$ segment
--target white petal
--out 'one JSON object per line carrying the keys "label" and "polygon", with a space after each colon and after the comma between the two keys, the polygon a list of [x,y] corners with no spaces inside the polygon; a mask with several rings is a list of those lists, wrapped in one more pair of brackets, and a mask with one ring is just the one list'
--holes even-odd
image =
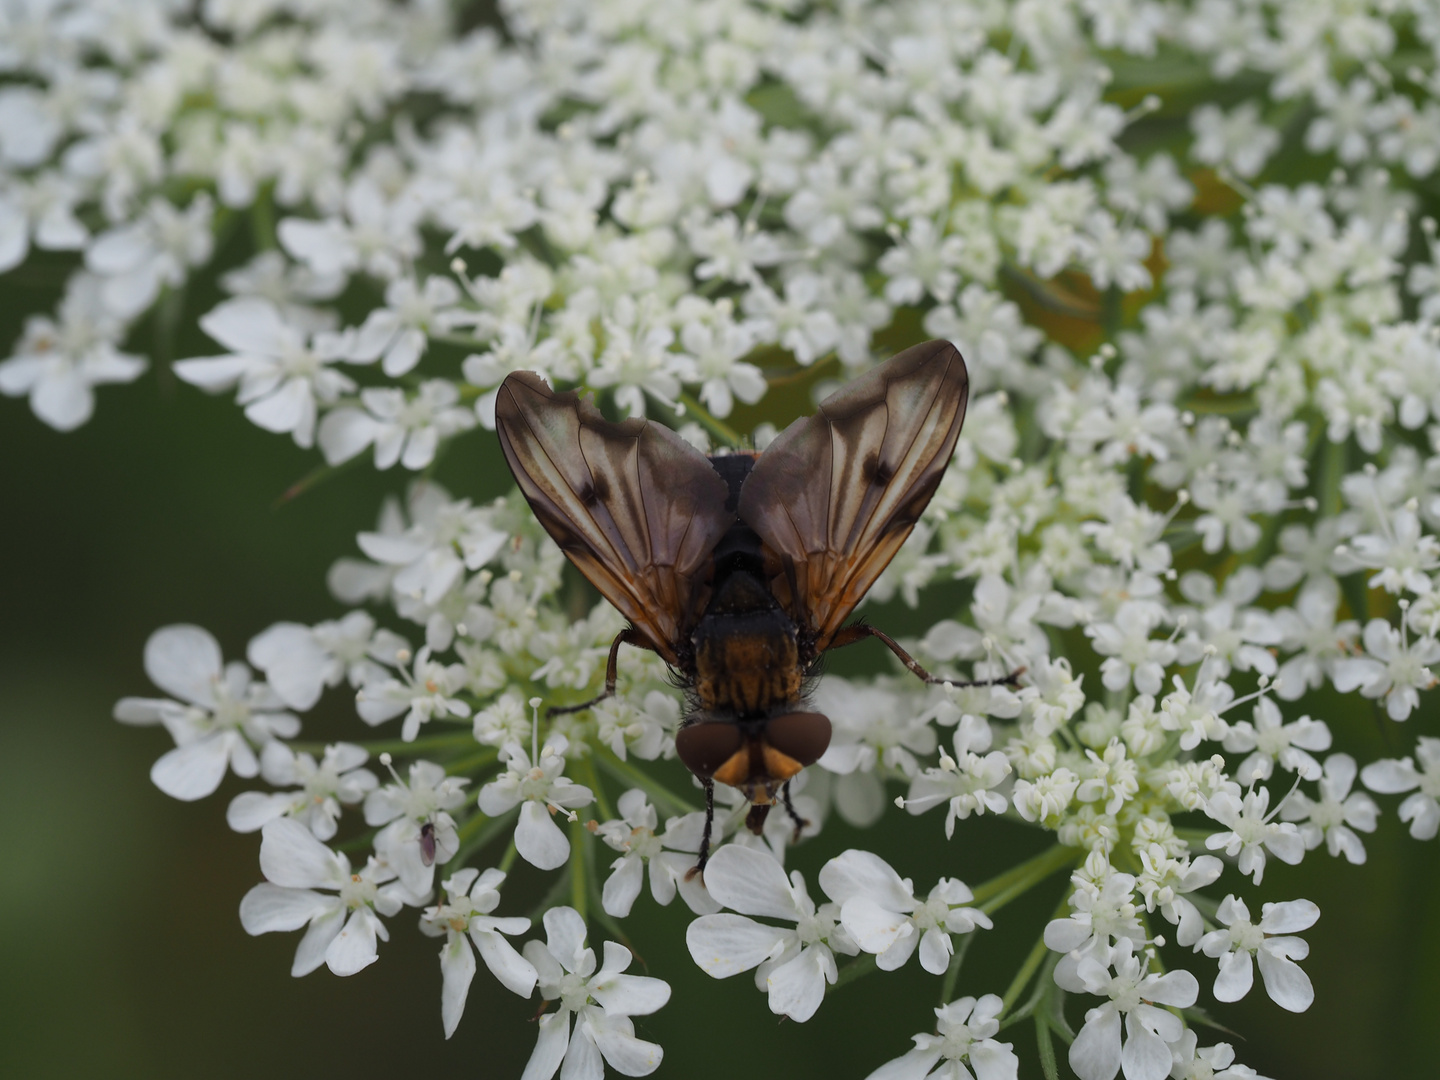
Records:
{"label": "white petal", "polygon": [[523,803],[515,833],[517,852],[533,865],[542,870],[551,870],[562,866],[569,857],[570,843],[564,832],[555,824],[549,811],[544,805],[533,800],[528,800]]}
{"label": "white petal", "polygon": [[301,977],[318,968],[325,960],[328,947],[344,925],[346,909],[337,899],[331,908],[313,920],[297,948],[291,971],[292,976]]}
{"label": "white petal", "polygon": [[616,860],[615,868],[605,883],[602,894],[602,905],[606,913],[615,918],[627,917],[642,888],[644,866],[640,856],[626,856]]}
{"label": "white petal", "polygon": [[1127,1036],[1121,1058],[1122,1067],[1127,1080],[1165,1080],[1171,1073],[1172,1055],[1165,1041],[1136,1022],[1133,1012],[1127,1019]]}
{"label": "white petal", "polygon": [[895,943],[910,924],[908,917],[886,908],[867,895],[855,895],[843,904],[841,910],[841,921],[845,928],[864,952],[882,953]]}
{"label": "white petal", "polygon": [[1304,899],[1287,902],[1264,904],[1259,928],[1267,934],[1291,934],[1311,927],[1320,917],[1320,909],[1312,902]]}
{"label": "white petal", "polygon": [[886,1063],[871,1073],[865,1080],[924,1080],[939,1059],[941,1052],[939,1048],[923,1048],[917,1046],[904,1055]]}
{"label": "white petal", "polygon": [[922,967],[931,974],[942,975],[947,971],[953,950],[949,935],[938,928],[933,927],[925,931],[920,944],[920,962]]}
{"label": "white petal", "polygon": [[877,855],[867,851],[850,849],[826,863],[819,873],[819,881],[826,894],[833,900],[842,904],[854,897],[865,896],[892,911],[909,911],[915,906],[913,892],[892,867]]}
{"label": "white petal", "polygon": [[273,625],[251,640],[247,649],[247,659],[266,674],[267,681],[287,706],[304,711],[310,709],[318,701],[324,686],[327,655],[317,642],[310,628],[299,624],[281,622]]}
{"label": "white petal", "polygon": [[576,1027],[569,1044],[560,1075],[560,1080],[603,1080],[604,1069],[600,1052],[588,1027],[583,1021],[577,1020]]}
{"label": "white petal", "polygon": [[328,898],[309,890],[283,888],[267,882],[255,886],[243,898],[240,907],[240,916],[243,928],[251,935],[280,931],[292,931],[304,926],[337,902],[332,898]]}
{"label": "white petal", "polygon": [[116,720],[124,723],[136,725],[148,725],[159,723],[167,709],[174,709],[175,703],[165,699],[149,699],[134,697],[127,697],[119,700],[114,707],[113,715]]}
{"label": "white petal", "polygon": [[225,301],[200,318],[199,325],[210,337],[235,353],[277,358],[304,343],[300,331],[286,324],[278,311],[270,301],[254,297],[245,297]]}
{"label": "white petal", "polygon": [[151,256],[154,250],[147,236],[148,228],[139,222],[109,230],[94,239],[85,254],[86,267],[99,274],[108,275],[124,274],[132,270],[144,260]]}
{"label": "white petal", "polygon": [[1258,954],[1259,964],[1266,991],[1275,1003],[1292,1012],[1304,1012],[1313,1003],[1314,993],[1310,979],[1298,965],[1291,961],[1262,949]]}
{"label": "white petal", "polygon": [[569,1040],[570,1028],[568,1010],[543,1015],[539,1021],[539,1034],[535,1047],[520,1080],[550,1080],[563,1060]]}
{"label": "white petal", "polygon": [[538,978],[536,968],[523,958],[500,933],[471,930],[471,935],[487,967],[497,980],[509,990],[523,997],[529,997]]}
{"label": "white petal", "polygon": [[686,932],[686,942],[694,962],[714,978],[725,978],[753,968],[778,953],[793,933],[782,928],[763,925],[743,916],[724,913],[703,916],[691,922]]}
{"label": "white petal", "polygon": [[824,998],[826,981],[825,972],[829,951],[824,946],[809,945],[801,953],[772,971],[767,980],[770,1009],[778,1015],[784,1015],[797,1022],[807,1021],[815,1014]]}
{"label": "white petal", "polygon": [[151,635],[145,646],[144,665],[147,674],[156,685],[181,700],[208,706],[214,704],[214,684],[221,674],[223,661],[220,647],[214,637],[201,627],[181,624],[162,628]]}
{"label": "white petal", "polygon": [[589,1028],[598,1048],[610,1066],[623,1075],[635,1077],[648,1075],[657,1069],[663,1060],[663,1049],[657,1044],[636,1038],[630,1026],[610,1022],[611,1018],[592,1009],[586,1011],[594,1018]]}
{"label": "white petal", "polygon": [[282,793],[270,793],[251,791],[241,793],[234,798],[227,809],[226,818],[228,826],[236,832],[247,833],[257,831],[270,821],[282,816],[290,806],[292,796]]}
{"label": "white petal", "polygon": [[547,936],[546,947],[553,957],[568,971],[575,972],[582,966],[585,949],[586,926],[583,919],[575,909],[566,906],[547,910],[543,918]]}
{"label": "white petal", "polygon": [[360,409],[345,407],[330,411],[320,423],[317,435],[318,443],[329,465],[337,465],[357,455],[373,442],[380,429],[374,418]]}
{"label": "white petal", "polygon": [[150,778],[161,791],[174,798],[184,801],[194,801],[208,796],[216,790],[226,774],[230,756],[232,734],[215,733],[167,752],[151,767]]}
{"label": "white petal", "polygon": [[476,970],[475,955],[464,935],[451,933],[440,955],[442,974],[442,1021],[447,1040],[452,1036],[462,1016],[469,989]]}
{"label": "white petal", "polygon": [[325,952],[325,963],[335,975],[346,976],[354,974],[378,960],[375,922],[377,918],[367,907],[353,911],[340,932],[330,943]]}
{"label": "white petal", "polygon": [[344,868],[338,856],[316,838],[307,828],[290,818],[278,818],[263,827],[260,858],[261,868],[267,879],[276,884],[293,888],[327,887],[338,888],[345,880]]}
{"label": "white petal", "polygon": [[712,897],[724,906],[742,914],[766,916],[794,921],[800,914],[781,865],[767,852],[737,845],[726,845],[713,855],[705,870],[706,885]]}
{"label": "white petal", "polygon": [[1214,997],[1219,1001],[1226,1002],[1239,1001],[1248,994],[1253,984],[1253,967],[1251,955],[1248,951],[1243,950],[1236,952],[1228,952],[1219,959],[1219,972],[1213,988]]}
{"label": "white petal", "polygon": [[261,428],[274,433],[284,433],[298,431],[313,408],[310,385],[306,380],[297,377],[287,380],[278,390],[250,403],[244,410],[247,418]]}
{"label": "white petal", "polygon": [[[609,1012],[618,1015],[647,1015],[656,1011],[667,1003],[671,995],[671,988],[662,980],[653,977],[612,974],[601,979],[591,980],[591,995],[597,1003]],[[613,943],[607,942],[607,949]]]}
{"label": "white petal", "polygon": [[233,387],[253,366],[254,362],[248,358],[237,356],[218,356],[193,358],[177,361],[173,366],[174,373],[184,381],[211,393],[216,393]]}
{"label": "white petal", "polygon": [[1193,974],[1185,970],[1175,970],[1158,977],[1147,977],[1144,981],[1144,997],[1159,1004],[1185,1008],[1193,1006],[1198,997],[1199,987],[1198,981]]}
{"label": "white petal", "polygon": [[90,385],[76,370],[69,371],[42,379],[31,392],[30,403],[33,411],[38,418],[58,431],[71,431],[86,423],[93,413],[94,399]]}
{"label": "white petal", "polygon": [[1071,1046],[1068,1055],[1069,1062],[1079,1080],[1113,1080],[1121,1065],[1121,1022],[1119,1012],[1108,1003],[1087,1013],[1087,1020]]}

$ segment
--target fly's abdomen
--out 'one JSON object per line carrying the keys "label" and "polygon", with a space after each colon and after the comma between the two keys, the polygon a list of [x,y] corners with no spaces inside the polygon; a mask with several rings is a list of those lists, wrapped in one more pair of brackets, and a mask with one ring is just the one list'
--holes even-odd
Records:
{"label": "fly's abdomen", "polygon": [[695,632],[696,693],[706,710],[729,711],[740,717],[759,714],[799,699],[802,681],[796,637],[788,619],[776,611],[735,617],[726,615],[703,618]]}

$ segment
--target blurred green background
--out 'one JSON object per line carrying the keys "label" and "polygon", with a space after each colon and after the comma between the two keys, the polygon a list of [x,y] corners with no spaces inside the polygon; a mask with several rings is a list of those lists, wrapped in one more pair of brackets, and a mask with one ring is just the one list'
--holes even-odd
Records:
{"label": "blurred green background", "polygon": [[[73,435],[58,435],[35,420],[22,401],[0,401],[0,567],[0,877],[0,1077],[375,1077],[417,1073],[518,1078],[534,1040],[534,1005],[502,991],[482,970],[455,1038],[442,1038],[437,943],[418,934],[414,911],[395,918],[379,963],[347,980],[322,970],[298,981],[287,974],[297,935],[246,936],[236,913],[241,896],[258,880],[258,838],[229,832],[223,809],[241,785],[231,778],[213,798],[189,806],[166,798],[148,782],[148,766],[171,744],[162,729],[128,729],[110,718],[118,696],[154,693],[140,666],[146,636],[163,623],[196,622],[216,633],[228,658],[241,658],[248,638],[278,619],[315,621],[344,611],[324,590],[325,571],[374,520],[382,495],[403,490],[406,475],[350,468],[290,503],[276,501],[318,458],[250,425],[230,400],[206,397],[160,370],[130,386],[101,388],[96,419]],[[1440,1050],[1440,864],[1435,843],[1415,844],[1388,812],[1362,869],[1317,853],[1296,869],[1269,862],[1263,898],[1312,897],[1323,909],[1305,966],[1317,986],[1317,1004],[1301,1017],[1284,1013],[1257,988],[1245,1004],[1212,1010],[1233,1030],[1240,1060],[1275,1078],[1433,1077]],[[860,1076],[909,1047],[910,1033],[931,1030],[940,981],[911,966],[891,976],[873,975],[843,988],[805,1026],[774,1018],[748,975],[720,983],[701,974],[683,949],[684,907],[659,908],[645,895],[625,925],[651,972],[673,983],[672,1003],[638,1027],[666,1049],[660,1076]],[[1006,821],[968,820],[946,845],[938,812],[918,821],[896,813],[863,837],[833,821],[820,841],[796,851],[794,864],[811,876],[828,857],[857,842],[878,851],[925,890],[942,873],[976,884],[1046,845],[1045,837]],[[996,931],[979,934],[959,981],[959,993],[1002,992],[1061,893],[1058,877],[1002,912]],[[444,460],[438,476],[456,495],[491,498],[509,484],[490,436],[475,431]],[[1,278],[0,340],[9,348],[25,312],[49,309],[64,264],[42,262]],[[1436,730],[1433,705],[1400,733],[1374,721],[1368,703],[1347,720],[1314,704],[1362,760],[1407,746],[1412,733]],[[307,720],[307,737],[364,736],[344,693],[332,693]],[[870,610],[872,620],[898,634],[920,633],[937,614],[895,605]],[[519,869],[501,913],[523,912],[544,889],[540,874]],[[1026,1077],[1039,1077],[1029,1023],[1010,1029]],[[212,351],[194,329],[176,340],[177,357]],[[1223,881],[1258,909],[1261,893],[1230,871]],[[1214,961],[1194,960],[1206,1005]],[[879,655],[843,656],[847,664],[878,670]],[[214,302],[203,290],[191,312]]]}

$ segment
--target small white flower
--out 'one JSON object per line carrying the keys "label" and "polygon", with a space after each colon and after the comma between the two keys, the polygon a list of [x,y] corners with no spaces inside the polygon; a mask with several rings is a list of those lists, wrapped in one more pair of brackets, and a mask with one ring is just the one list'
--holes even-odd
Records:
{"label": "small white flower", "polygon": [[388,469],[398,462],[408,469],[421,470],[432,464],[441,441],[476,425],[474,410],[460,405],[460,395],[455,383],[438,378],[421,383],[413,395],[395,387],[367,387],[360,392],[362,408],[343,406],[330,411],[320,423],[317,436],[320,448],[331,466],[349,460],[373,443],[375,468]]}
{"label": "small white flower", "polygon": [[[706,886],[715,901],[741,914],[720,913],[701,916],[687,927],[686,942],[693,959],[707,974],[722,979],[756,967],[756,986],[768,992],[771,1011],[801,1023],[811,1018],[822,1003],[827,983],[833,984],[838,976],[834,953],[853,955],[859,950],[839,923],[840,904],[830,903],[815,907],[797,870],[787,879],[779,863],[765,851],[728,844],[713,855],[705,870]],[[756,915],[796,924],[790,929],[756,922],[746,915]]]}
{"label": "small white flower", "polygon": [[978,909],[965,906],[974,898],[970,890],[957,879],[942,878],[923,901],[916,898],[910,879],[902,879],[886,862],[870,852],[850,849],[826,863],[819,873],[819,883],[829,897],[841,906],[840,922],[863,951],[878,955],[877,966],[882,970],[898,970],[919,947],[921,967],[933,974],[945,974],[954,948],[949,934],[972,932],[975,927],[992,928],[991,919]]}
{"label": "small white flower", "polygon": [[[371,792],[365,800],[364,813],[367,826],[383,826],[373,842],[376,853],[394,869],[407,889],[416,894],[428,893],[432,887],[435,865],[443,865],[455,856],[460,846],[455,821],[449,812],[464,806],[469,778],[448,776],[443,766],[420,759],[410,764],[407,781],[399,780]],[[381,755],[382,763],[389,764],[389,756]]]}
{"label": "small white flower", "polygon": [[1197,1049],[1198,1038],[1195,1032],[1187,1028],[1178,1041],[1170,1045],[1174,1057],[1170,1075],[1173,1080],[1269,1080],[1255,1072],[1252,1068],[1234,1063],[1234,1049],[1229,1043],[1218,1043],[1211,1047]]}
{"label": "small white flower", "polygon": [[992,733],[984,720],[967,714],[963,717],[954,735],[955,758],[943,753],[939,767],[926,769],[912,780],[909,793],[904,800],[904,808],[916,816],[937,805],[948,804],[945,826],[947,839],[952,837],[956,820],[968,818],[973,813],[1003,813],[1008,804],[1005,796],[995,790],[1010,774],[1010,765],[1003,752],[997,750],[982,754],[991,746]]}
{"label": "small white flower", "polygon": [[883,1065],[868,1076],[869,1080],[1018,1080],[1019,1062],[1011,1043],[999,1043],[993,1037],[999,1030],[998,1016],[1004,1006],[998,995],[988,994],[977,999],[967,996],[936,1009],[937,1035],[919,1034],[912,1037],[915,1047],[906,1054]]}
{"label": "small white flower", "polygon": [[1397,629],[1382,619],[1373,619],[1364,627],[1363,642],[1368,656],[1340,659],[1334,662],[1332,676],[1335,688],[1343,693],[1358,689],[1364,698],[1386,698],[1386,712],[1396,721],[1406,720],[1419,703],[1418,690],[1432,687],[1436,680],[1428,665],[1440,660],[1440,641],[1430,636],[1421,637],[1411,644],[1403,624]]}
{"label": "small white flower", "polygon": [[260,863],[268,882],[253,887],[243,899],[239,910],[243,927],[252,935],[309,927],[298,947],[290,974],[299,978],[325,963],[336,975],[353,975],[378,959],[376,940],[388,941],[388,932],[379,916],[396,914],[404,904],[419,906],[427,899],[410,894],[396,878],[393,870],[372,858],[362,870],[353,873],[345,855],[331,851],[300,823],[281,817],[263,827]]}
{"label": "small white flower", "polygon": [[1166,919],[1177,928],[1175,941],[1186,946],[1194,944],[1203,932],[1203,919],[1196,906],[1182,895],[1213,884],[1223,870],[1223,863],[1216,857],[1207,855],[1179,858],[1172,856],[1162,844],[1151,842],[1138,852],[1143,869],[1136,886],[1143,897],[1148,911],[1154,911],[1158,907]]}
{"label": "small white flower", "polygon": [[490,914],[500,903],[499,889],[507,876],[501,870],[464,868],[442,883],[447,895],[444,903],[425,909],[419,926],[426,935],[447,937],[440,954],[442,973],[442,1020],[447,1039],[452,1036],[462,1016],[467,995],[476,970],[475,957],[467,937],[498,981],[512,992],[529,998],[539,976],[535,968],[503,936],[523,934],[531,928],[528,917],[497,917]]}
{"label": "small white flower", "polygon": [[1269,697],[1261,697],[1253,711],[1254,725],[1246,721],[1236,722],[1224,737],[1223,748],[1233,753],[1251,752],[1232,775],[1243,786],[1270,779],[1275,763],[1307,780],[1317,780],[1321,774],[1320,764],[1308,751],[1325,751],[1331,746],[1331,734],[1326,723],[1305,716],[1285,725],[1279,709]]}
{"label": "small white flower", "polygon": [[1232,790],[1221,790],[1212,795],[1204,806],[1205,812],[1213,819],[1229,828],[1228,832],[1211,834],[1206,840],[1207,849],[1222,850],[1230,857],[1239,856],[1238,865],[1241,873],[1251,875],[1254,884],[1259,885],[1263,876],[1267,850],[1282,861],[1294,865],[1302,860],[1306,847],[1294,823],[1273,822],[1273,814],[1267,815],[1270,791],[1262,786],[1250,790],[1242,799]]}
{"label": "small white flower", "polygon": [[368,758],[368,752],[355,744],[340,743],[328,745],[319,764],[309,753],[295,751],[278,739],[264,744],[260,755],[261,773],[267,782],[277,786],[300,785],[297,789],[272,793],[244,792],[234,798],[227,810],[227,823],[237,832],[254,832],[270,821],[283,815],[301,821],[319,840],[328,841],[335,836],[341,806],[358,804],[379,783],[374,774],[361,767]]}
{"label": "small white flower", "polygon": [[[558,1009],[540,1017],[537,1043],[521,1080],[549,1080],[565,1061],[565,1080],[602,1080],[602,1059],[625,1076],[647,1076],[659,1067],[664,1053],[659,1045],[636,1038],[631,1016],[652,1014],[668,1002],[671,988],[660,979],[622,974],[632,961],[631,951],[612,941],[604,943],[604,962],[597,972],[595,952],[585,946],[585,922],[573,908],[559,906],[544,913],[547,942],[528,941],[523,952],[538,974],[539,989],[546,1002],[558,1002]],[[572,1035],[570,1019],[576,1019]]]}
{"label": "small white flower", "polygon": [[1366,859],[1365,848],[1355,831],[1374,832],[1379,811],[1373,800],[1366,793],[1350,791],[1358,772],[1356,762],[1349,754],[1336,753],[1326,759],[1322,776],[1319,780],[1319,798],[1314,800],[1300,791],[1294,792],[1281,808],[1281,816],[1298,824],[1307,849],[1316,849],[1324,841],[1331,855],[1344,855],[1352,864],[1363,864]]}
{"label": "small white flower", "polygon": [[357,714],[368,724],[377,725],[405,713],[400,737],[408,743],[415,739],[422,725],[437,716],[468,718],[471,712],[469,705],[454,696],[466,686],[469,671],[461,664],[446,665],[430,659],[431,651],[428,645],[417,651],[412,671],[401,671],[401,680],[393,677],[366,684],[356,694]]}
{"label": "small white flower", "polygon": [[542,870],[556,869],[569,858],[570,840],[552,819],[553,814],[590,805],[594,796],[589,788],[572,782],[562,774],[568,742],[563,735],[552,735],[541,748],[538,762],[532,765],[529,757],[518,743],[508,744],[500,751],[508,770],[480,790],[479,809],[494,818],[520,804],[521,810],[515,834],[516,847],[521,857]]}
{"label": "small white flower", "polygon": [[182,700],[125,698],[116,704],[114,718],[130,724],[163,724],[176,741],[176,747],[157,760],[151,771],[151,780],[168,795],[188,802],[213,794],[229,768],[242,778],[255,777],[261,768],[254,751],[273,739],[294,737],[301,725],[266,684],[252,681],[250,670],[242,663],[223,664],[219,645],[209,633],[198,626],[178,625],[156,630],[146,642],[144,663],[146,671],[156,686]]}
{"label": "small white flower", "polygon": [[208,194],[198,193],[183,212],[164,198],[152,199],[139,219],[97,235],[86,249],[86,267],[104,278],[100,294],[107,307],[120,318],[132,319],[151,306],[163,287],[176,288],[184,283],[191,268],[208,262],[215,247],[212,226],[214,205]]}
{"label": "small white flower", "polygon": [[1421,736],[1417,743],[1415,757],[1419,762],[1418,768],[1410,756],[1400,759],[1383,759],[1367,765],[1361,772],[1362,781],[1372,791],[1389,794],[1415,791],[1401,803],[1398,813],[1401,822],[1410,822],[1410,834],[1417,840],[1432,840],[1440,830],[1440,738]]}
{"label": "small white flower", "polygon": [[[1127,1080],[1162,1080],[1169,1075],[1172,1057],[1168,1045],[1179,1039],[1184,1029],[1180,1018],[1160,1007],[1189,1008],[1198,998],[1198,982],[1189,971],[1179,970],[1160,975],[1147,974],[1148,960],[1144,965],[1133,955],[1134,943],[1128,938],[1120,938],[1109,960],[1116,972],[1112,977],[1108,964],[1089,956],[1080,962],[1078,974],[1087,991],[1111,999],[1086,1013],[1085,1023],[1069,1050],[1068,1061],[1080,1080],[1110,1080],[1122,1069]],[[1122,1015],[1126,1037],[1122,1048]]]}
{"label": "small white flower", "polygon": [[1108,963],[1113,943],[1125,938],[1138,948],[1143,948],[1146,940],[1144,930],[1139,921],[1134,896],[1137,881],[1133,876],[1111,871],[1098,885],[1081,873],[1072,874],[1073,890],[1068,901],[1074,912],[1067,918],[1051,920],[1046,926],[1043,935],[1046,948],[1066,954],[1057,964],[1054,975],[1057,985],[1078,994],[1086,989],[1078,968],[1081,959],[1089,957]]}
{"label": "small white flower", "polygon": [[117,346],[126,334],[126,326],[104,307],[100,299],[100,282],[94,275],[83,273],[72,276],[58,311],[58,322],[44,316],[30,316],[12,356],[0,363],[0,392],[10,397],[28,396],[34,415],[60,432],[74,430],[89,420],[94,408],[93,389],[96,385],[131,382],[148,367],[144,358],[120,352]]}
{"label": "small white flower", "polygon": [[667,819],[663,833],[656,833],[657,814],[640,789],[630,789],[616,803],[622,819],[602,823],[593,829],[607,844],[621,854],[611,865],[612,872],[602,890],[602,902],[606,913],[616,918],[627,917],[641,890],[645,869],[648,864],[651,891],[657,903],[666,906],[673,900],[677,890],[694,913],[707,914],[719,911],[721,907],[709,895],[700,876],[690,874],[698,856],[705,816],[700,812]]}
{"label": "small white flower", "polygon": [[1310,950],[1304,939],[1286,935],[1311,927],[1320,915],[1319,907],[1307,900],[1263,904],[1261,922],[1252,924],[1245,902],[1228,894],[1217,911],[1217,920],[1226,927],[1203,935],[1195,949],[1218,959],[1220,970],[1213,989],[1216,999],[1223,1002],[1238,1001],[1248,993],[1253,983],[1252,955],[1258,960],[1267,993],[1281,1007],[1293,1012],[1304,1012],[1313,1001],[1313,989],[1309,979],[1294,961],[1304,959]]}
{"label": "small white flower", "polygon": [[276,623],[251,640],[247,648],[247,659],[266,674],[267,681],[288,706],[303,711],[314,707],[324,688],[338,685],[343,679],[355,688],[388,677],[386,666],[393,667],[409,649],[405,640],[392,632],[376,626],[374,618],[364,611],[352,611],[341,619],[321,622],[312,627],[286,622]]}
{"label": "small white flower", "polygon": [[248,297],[224,301],[200,319],[202,329],[231,353],[224,355],[180,360],[173,366],[178,377],[213,394],[238,386],[237,400],[253,423],[273,433],[290,433],[299,447],[313,446],[319,406],[332,404],[344,393],[355,390],[355,382],[329,365],[346,359],[343,338],[328,332],[312,334],[285,321],[280,311],[268,300]]}

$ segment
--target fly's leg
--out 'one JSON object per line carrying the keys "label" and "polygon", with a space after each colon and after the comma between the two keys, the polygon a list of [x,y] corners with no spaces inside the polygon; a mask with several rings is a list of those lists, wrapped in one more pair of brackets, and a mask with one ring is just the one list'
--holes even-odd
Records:
{"label": "fly's leg", "polygon": [[791,843],[798,843],[804,829],[811,823],[800,817],[791,800],[790,789],[791,783],[787,780],[781,788],[781,798],[786,811],[795,826]]}
{"label": "fly's leg", "polygon": [[705,818],[697,863],[686,874],[686,881],[700,875],[703,883],[703,871],[708,860],[714,814],[714,781],[707,777],[702,777],[701,780],[704,787],[706,799]]}
{"label": "fly's leg", "polygon": [[546,713],[547,719],[553,716],[572,713],[587,709],[615,695],[617,678],[618,654],[621,644],[628,644],[640,648],[649,648],[633,627],[627,627],[614,638],[609,651],[606,673],[605,688],[601,694],[587,701],[574,705],[548,708]]}
{"label": "fly's leg", "polygon": [[986,680],[956,680],[940,678],[931,674],[892,638],[874,627],[862,623],[843,628],[834,636],[829,649],[844,647],[870,637],[876,638],[891,650],[909,671],[928,684],[947,685],[961,688],[996,685],[1016,685],[1025,668],[1021,667],[1005,676]]}

